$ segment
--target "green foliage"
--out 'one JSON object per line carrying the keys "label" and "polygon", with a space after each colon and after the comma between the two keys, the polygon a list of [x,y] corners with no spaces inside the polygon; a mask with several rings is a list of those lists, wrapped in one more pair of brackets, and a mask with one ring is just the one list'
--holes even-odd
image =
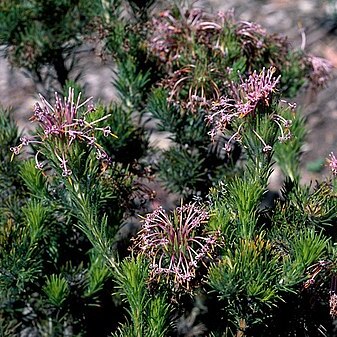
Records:
{"label": "green foliage", "polygon": [[[265,217],[259,206],[262,200],[257,197],[253,199],[242,192],[251,190],[253,197],[258,188],[247,187],[241,190],[234,180],[222,187],[222,193],[213,194],[214,202],[213,206],[214,212],[208,227],[213,230],[220,229],[226,239],[219,262],[213,264],[208,273],[207,280],[211,293],[215,292],[221,301],[220,305],[224,313],[224,318],[234,330],[241,329],[246,332],[253,331],[261,325],[267,325],[270,315],[274,315],[277,306],[287,299],[291,302],[299,290],[299,286],[312,277],[309,272],[311,267],[323,261],[329,261],[330,242],[319,227],[328,222],[333,223],[333,219],[330,214],[329,220],[323,218],[305,222],[303,214],[297,218],[293,218],[295,210],[285,205],[281,208],[275,207],[271,225]],[[241,191],[245,207],[240,202]],[[287,217],[281,215],[285,210]]]}
{"label": "green foliage", "polygon": [[204,162],[204,158],[197,152],[191,152],[184,148],[179,148],[173,147],[163,153],[163,157],[159,165],[160,171],[160,176],[164,180],[166,185],[174,191],[186,196],[190,195],[196,192],[195,188],[198,184],[203,182],[203,177],[205,173],[202,164]]}
{"label": "green foliage", "polygon": [[[34,0],[23,0],[7,1],[1,1],[0,10],[0,41],[7,46],[6,53],[11,63],[15,66],[24,68],[33,78],[35,82],[43,85],[45,90],[48,90],[47,86],[51,79],[57,81],[59,85],[63,86],[69,78],[70,71],[75,67],[75,50],[82,42],[83,35],[88,33],[90,23],[100,14],[102,9],[100,1],[93,1],[89,2],[85,1],[55,0],[46,1]],[[42,67],[47,65],[51,65],[54,73],[49,71],[46,75]]]}
{"label": "green foliage", "polygon": [[0,121],[1,132],[0,137],[1,144],[4,144],[1,148],[1,155],[2,163],[1,168],[3,169],[4,166],[6,162],[5,161],[10,155],[7,149],[12,146],[13,142],[15,143],[17,142],[19,137],[18,130],[18,129],[11,115],[10,111],[3,108],[1,108]]}
{"label": "green foliage", "polygon": [[17,127],[13,119],[9,110],[5,110],[4,108],[0,108],[0,145],[1,143],[0,150],[0,202],[6,199],[10,196],[14,194],[17,189],[20,189],[20,193],[21,191],[22,183],[17,173],[19,169],[20,165],[18,161],[12,158],[12,154],[7,150],[11,147],[18,142],[20,135]]}
{"label": "green foliage", "polygon": [[231,214],[231,219],[237,219],[237,235],[240,237],[247,238],[251,237],[254,232],[257,220],[257,215],[258,207],[262,199],[262,197],[265,191],[265,187],[261,185],[259,181],[249,181],[243,178],[235,178],[228,183],[228,188],[225,187],[224,197],[226,198],[226,201],[229,208],[228,210]]}
{"label": "green foliage", "polygon": [[320,228],[324,228],[328,231],[335,218],[336,197],[331,186],[327,183],[323,183],[312,189],[308,186],[300,186],[296,184],[294,185],[288,182],[285,186],[283,193],[285,199],[284,202],[279,202],[276,206],[277,212],[275,212],[273,221],[281,225],[284,221],[288,227],[294,226],[298,227],[307,226],[316,226]]}
{"label": "green foliage", "polygon": [[301,61],[301,57],[305,56],[301,52],[297,51],[289,51],[285,59],[285,63],[282,69],[281,87],[286,96],[290,98],[295,97],[300,88],[304,85],[306,81],[305,77],[306,69],[305,65]]}
{"label": "green foliage", "polygon": [[[16,224],[8,213],[7,217],[7,223],[3,223],[1,261],[1,267],[3,271],[0,276],[1,293],[3,294],[10,290],[14,295],[24,291],[28,284],[37,280],[42,268],[41,252],[39,248],[42,238],[45,233],[43,229],[48,218],[41,204],[32,200],[23,210],[22,218],[23,224]],[[20,242],[20,246],[17,246],[16,242]]]}
{"label": "green foliage", "polygon": [[120,162],[126,165],[138,160],[146,155],[148,150],[148,136],[144,131],[142,127],[137,127],[133,121],[132,114],[132,110],[130,110],[123,105],[117,104],[112,104],[107,107],[99,105],[91,116],[92,120],[97,120],[107,116],[101,123],[97,124],[98,126],[109,125],[111,129],[116,137],[104,137],[102,134],[97,137],[98,142],[105,148],[109,148],[109,154],[116,162]]}
{"label": "green foliage", "polygon": [[42,199],[48,196],[48,183],[46,177],[44,177],[41,171],[36,170],[34,159],[30,159],[22,163],[20,169],[20,176],[24,182],[28,189],[31,195],[35,196]]}
{"label": "green foliage", "polygon": [[118,268],[114,270],[114,276],[117,284],[117,288],[125,301],[128,305],[127,311],[129,314],[131,322],[123,325],[114,336],[131,336],[135,337],[144,336],[161,337],[165,336],[168,329],[168,316],[171,310],[171,306],[167,302],[165,293],[155,297],[149,293],[146,283],[148,276],[148,264],[142,257],[138,256],[137,258],[132,258],[124,260]]}
{"label": "green foliage", "polygon": [[104,262],[104,260],[97,254],[92,254],[91,257],[91,263],[90,267],[87,272],[87,288],[84,296],[91,297],[98,292],[103,289],[105,282],[111,275],[110,269],[107,266]]}
{"label": "green foliage", "polygon": [[283,173],[293,181],[298,181],[299,163],[298,158],[301,156],[302,150],[301,146],[304,142],[306,134],[305,126],[305,122],[304,118],[297,113],[296,114],[290,110],[284,110],[283,116],[287,119],[292,121],[291,130],[292,128],[292,138],[284,144],[276,143],[275,150],[275,159],[280,168],[282,169]]}
{"label": "green foliage", "polygon": [[154,118],[158,119],[158,130],[163,131],[170,132],[172,140],[179,144],[191,147],[197,147],[201,149],[205,146],[205,139],[207,136],[207,128],[204,121],[205,117],[205,112],[201,110],[196,115],[182,109],[178,106],[176,106],[167,102],[167,91],[162,88],[155,88],[148,100],[148,110]]}
{"label": "green foliage", "polygon": [[236,246],[226,252],[219,264],[210,268],[208,276],[209,284],[219,295],[222,300],[226,299],[226,305],[233,321],[238,321],[244,317],[248,323],[248,316],[257,316],[252,319],[261,319],[259,312],[265,312],[266,307],[274,306],[281,298],[281,293],[284,289],[283,285],[279,282],[281,271],[281,267],[278,261],[279,257],[273,253],[270,243],[261,236],[251,239],[241,239]]}
{"label": "green foliage", "polygon": [[289,246],[289,259],[284,260],[283,270],[284,276],[281,282],[286,286],[290,286],[304,279],[304,274],[305,270],[319,260],[324,260],[328,244],[327,239],[320,233],[315,233],[314,229],[309,228],[298,232],[297,235],[293,237],[291,241],[288,242]]}
{"label": "green foliage", "polygon": [[134,60],[130,57],[118,64],[118,76],[114,83],[115,87],[120,94],[121,98],[125,100],[123,103],[128,107],[132,109],[139,106],[144,100],[144,96],[146,93],[146,86],[149,81],[149,72],[142,73],[144,72],[138,70]]}
{"label": "green foliage", "polygon": [[46,294],[51,304],[57,307],[60,307],[67,298],[69,294],[69,287],[66,280],[63,276],[52,274],[47,280],[45,285],[43,288],[43,290]]}

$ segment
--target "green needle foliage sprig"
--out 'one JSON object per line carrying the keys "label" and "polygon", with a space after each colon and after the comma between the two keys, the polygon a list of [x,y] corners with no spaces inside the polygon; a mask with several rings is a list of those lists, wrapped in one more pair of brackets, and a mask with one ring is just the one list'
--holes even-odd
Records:
{"label": "green needle foliage sprig", "polygon": [[147,262],[140,256],[125,259],[114,272],[118,291],[128,305],[127,313],[128,311],[131,321],[121,326],[113,336],[119,337],[126,336],[132,336],[137,337],[141,336],[164,337],[169,329],[169,323],[168,318],[171,310],[171,306],[167,301],[167,297],[164,293],[155,297],[151,295],[147,285],[147,280],[149,276],[149,266]]}

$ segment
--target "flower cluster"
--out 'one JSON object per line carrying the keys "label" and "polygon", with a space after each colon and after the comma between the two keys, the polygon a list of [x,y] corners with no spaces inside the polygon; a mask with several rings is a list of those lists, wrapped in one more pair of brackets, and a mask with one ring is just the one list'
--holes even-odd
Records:
{"label": "flower cluster", "polygon": [[194,203],[175,208],[171,215],[168,215],[162,207],[157,208],[154,212],[148,214],[144,220],[143,226],[136,238],[134,248],[146,256],[151,260],[151,274],[152,280],[158,280],[163,277],[174,282],[174,287],[182,286],[188,288],[191,280],[195,278],[196,270],[199,264],[206,256],[211,254],[217,243],[217,236],[212,234],[202,235],[203,230],[200,228],[202,224],[206,223],[209,218],[208,213],[199,206]]}
{"label": "flower cluster", "polygon": [[[34,114],[30,120],[38,122],[43,132],[33,137],[23,137],[20,139],[21,143],[17,146],[10,149],[16,155],[20,153],[22,147],[34,143],[41,144],[47,140],[59,140],[62,142],[55,142],[54,153],[59,162],[64,176],[71,175],[71,171],[68,167],[66,157],[66,152],[74,141],[83,142],[95,150],[97,159],[108,159],[107,153],[97,141],[95,136],[97,132],[102,132],[104,136],[115,136],[111,131],[109,126],[102,128],[95,126],[100,122],[108,118],[108,115],[96,120],[89,122],[87,120],[87,116],[94,111],[94,107],[91,102],[92,96],[80,104],[81,94],[80,92],[76,100],[73,88],[69,88],[69,95],[62,100],[56,92],[55,95],[55,102],[54,107],[40,94],[41,103],[36,103],[34,109]],[[39,150],[35,157],[37,168],[41,169],[44,165],[38,161]],[[62,144],[62,146],[56,146],[56,144]],[[81,111],[86,107],[84,112]]]}
{"label": "flower cluster", "polygon": [[337,159],[334,154],[335,153],[331,152],[328,159],[327,158],[328,165],[333,175],[337,175]]}
{"label": "flower cluster", "polygon": [[173,62],[181,57],[185,53],[194,53],[193,46],[193,41],[195,38],[206,44],[210,39],[210,35],[212,36],[215,32],[219,32],[222,28],[222,26],[214,20],[206,18],[204,13],[200,9],[195,9],[184,11],[180,9],[179,16],[175,17],[172,12],[168,11],[161,12],[159,16],[153,19],[150,28],[150,35],[148,47],[151,53],[156,56],[167,66],[171,67]]}
{"label": "flower cluster", "polygon": [[[183,107],[189,109],[194,113],[198,107],[204,107],[208,105],[208,101],[212,99],[217,100],[220,95],[220,90],[216,82],[216,79],[221,77],[219,72],[213,65],[198,62],[195,64],[190,64],[181,69],[174,72],[169,78],[162,82],[163,86],[169,90],[169,95],[168,102],[176,102]],[[185,87],[188,91],[187,97],[183,97],[182,93]]]}
{"label": "flower cluster", "polygon": [[235,106],[237,110],[241,117],[243,117],[249,114],[254,114],[258,105],[261,103],[265,106],[269,106],[270,102],[271,102],[272,94],[276,91],[276,87],[280,80],[281,76],[275,77],[273,76],[276,70],[273,66],[266,71],[265,67],[259,74],[255,71],[245,80],[241,79],[241,84],[236,88],[235,86],[233,91],[235,102]]}
{"label": "flower cluster", "polygon": [[224,55],[226,54],[225,47],[221,42],[221,33],[231,28],[241,45],[247,57],[255,57],[264,52],[265,48],[268,44],[272,44],[276,46],[280,57],[286,53],[287,48],[287,44],[284,38],[268,34],[266,30],[261,26],[255,23],[246,21],[235,21],[233,11],[221,11],[216,15],[207,15],[198,9],[186,10],[179,9],[179,14],[175,15],[170,11],[161,12],[159,16],[153,19],[150,25],[150,34],[148,47],[151,53],[156,56],[167,66],[171,66],[174,61],[189,53],[194,54],[193,42],[198,42],[209,48],[214,50],[221,49]]}
{"label": "flower cluster", "polygon": [[219,133],[224,133],[228,126],[229,126],[235,117],[236,119],[239,115],[235,109],[235,104],[234,100],[227,97],[221,97],[219,101],[213,102],[212,106],[210,110],[210,114],[206,116],[207,123],[212,125],[212,129],[209,133],[214,142],[215,136]]}
{"label": "flower cluster", "polygon": [[318,89],[324,87],[330,79],[331,77],[331,72],[333,68],[332,64],[327,60],[326,59],[314,56],[309,56],[307,59],[309,63],[310,69],[311,67],[310,79],[313,86]]}
{"label": "flower cluster", "polygon": [[243,46],[247,48],[248,50],[251,46],[255,46],[255,48],[260,49],[261,49],[264,43],[264,41],[267,35],[267,32],[263,27],[256,23],[244,21],[240,21],[237,25],[236,29],[236,33],[238,37],[242,40]]}
{"label": "flower cluster", "polygon": [[[209,114],[206,118],[207,123],[212,125],[212,129],[209,133],[213,142],[218,133],[223,134],[234,121],[242,120],[238,128],[225,145],[225,149],[228,153],[232,148],[231,143],[240,138],[240,133],[245,117],[254,117],[259,107],[269,107],[272,101],[272,97],[280,80],[280,76],[274,78],[275,68],[271,67],[266,71],[265,67],[259,74],[255,71],[245,80],[241,79],[241,83],[237,85],[232,84],[231,89],[232,98],[226,97],[221,97],[219,101],[213,103]],[[291,125],[291,121],[284,118],[276,114],[272,114],[272,119],[278,126],[281,130],[280,143],[288,140],[291,136],[289,129]],[[261,136],[254,132],[263,145],[263,152],[268,152],[272,150],[271,146],[265,143]]]}
{"label": "flower cluster", "polygon": [[[269,34],[262,26],[258,24],[253,22],[243,21],[238,21],[235,26],[235,33],[242,46],[242,47],[247,58],[252,59],[258,58],[263,56],[265,52],[272,53],[273,55],[273,64],[277,64],[280,65],[280,61],[284,60],[286,56],[288,48],[288,43],[286,38],[275,34]],[[270,46],[273,46],[274,51],[271,51]]]}
{"label": "flower cluster", "polygon": [[211,131],[211,135],[215,135],[219,131],[223,131],[231,121],[237,118],[242,118],[248,115],[255,115],[257,107],[261,104],[268,107],[272,98],[272,94],[276,91],[276,87],[280,79],[279,75],[276,79],[273,75],[276,69],[272,67],[266,71],[265,68],[259,74],[255,71],[245,80],[241,79],[241,83],[237,86],[232,84],[231,89],[233,98],[225,97],[221,97],[219,101],[212,103],[211,114],[206,117],[206,120],[210,123],[215,123],[215,128]]}
{"label": "flower cluster", "polygon": [[192,28],[200,19],[201,15],[200,11],[194,10],[188,14],[188,16],[183,20],[175,18],[169,10],[160,13],[159,17],[152,19],[152,36],[150,37],[149,46],[150,51],[159,58],[162,62],[171,62],[180,57],[181,47],[180,43],[186,34],[189,35]]}

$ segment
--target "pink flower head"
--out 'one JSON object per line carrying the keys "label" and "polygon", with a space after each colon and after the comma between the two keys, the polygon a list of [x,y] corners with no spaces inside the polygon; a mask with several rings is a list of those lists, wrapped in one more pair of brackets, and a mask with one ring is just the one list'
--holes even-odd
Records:
{"label": "pink flower head", "polygon": [[[76,141],[84,143],[95,150],[100,159],[105,159],[109,157],[100,144],[97,143],[95,135],[100,132],[105,136],[111,135],[116,137],[111,131],[109,126],[102,128],[97,127],[98,123],[108,118],[110,114],[93,121],[87,121],[87,116],[95,110],[91,102],[92,97],[81,103],[81,92],[75,99],[74,89],[70,87],[68,97],[61,98],[55,92],[55,102],[53,106],[40,94],[41,103],[36,103],[34,107],[34,114],[30,120],[37,121],[43,132],[34,137],[34,139],[29,139],[26,137],[21,137],[21,143],[17,146],[10,149],[15,154],[19,154],[22,147],[32,143],[36,143],[41,144],[47,140],[55,141],[54,153],[59,161],[63,176],[68,176],[72,173],[67,164],[66,154],[72,143]],[[37,167],[41,169],[42,165],[37,163]]]}
{"label": "pink flower head", "polygon": [[233,99],[226,97],[221,97],[218,102],[213,103],[211,110],[212,113],[207,117],[207,121],[218,121],[226,127],[229,122],[235,118],[242,118],[249,115],[254,115],[259,104],[266,106],[270,105],[273,93],[276,92],[276,87],[280,79],[279,75],[276,79],[273,75],[276,70],[273,66],[267,70],[264,68],[259,74],[255,71],[245,80],[241,79],[241,84],[237,85],[232,85],[232,91]]}
{"label": "pink flower head", "polygon": [[173,282],[176,289],[181,285],[187,289],[190,281],[195,277],[196,270],[203,258],[210,254],[213,250],[216,244],[217,238],[214,234],[202,235],[203,231],[201,226],[208,221],[209,217],[208,213],[200,207],[193,203],[176,208],[169,216],[162,207],[157,208],[155,211],[147,215],[142,228],[135,240],[135,248],[143,254],[149,257],[151,261],[150,265],[151,269],[152,279],[158,280],[162,277]]}
{"label": "pink flower head", "polygon": [[333,175],[337,175],[337,159],[332,151],[329,156],[329,159],[327,159],[328,165]]}
{"label": "pink flower head", "polygon": [[[280,76],[276,77],[274,75],[276,69],[272,67],[267,70],[265,68],[258,74],[255,70],[245,81],[241,76],[241,82],[239,85],[232,83],[231,87],[232,93],[232,98],[226,97],[222,97],[217,101],[212,103],[212,106],[208,115],[205,119],[212,128],[208,133],[211,137],[213,142],[219,134],[223,134],[230,129],[234,129],[229,127],[234,124],[239,125],[227,142],[224,149],[226,152],[230,152],[232,148],[231,142],[240,140],[243,125],[250,122],[249,117],[255,117],[258,112],[258,107],[267,107],[271,105],[273,93],[277,91],[277,85],[280,80]],[[292,136],[290,129],[292,121],[288,120],[281,116],[272,113],[271,118],[278,126],[281,134],[279,138],[280,142],[288,141]],[[262,137],[254,130],[255,135],[261,142],[263,146],[262,153],[270,153],[272,150],[272,146],[266,143]]]}
{"label": "pink flower head", "polygon": [[251,114],[255,113],[257,106],[261,103],[265,105],[265,106],[269,106],[271,99],[272,95],[276,90],[277,85],[280,80],[280,76],[276,77],[273,76],[276,70],[273,66],[267,70],[267,72],[265,68],[258,74],[255,70],[246,80],[241,79],[241,83],[238,88],[234,91],[237,109],[240,113],[241,117]]}
{"label": "pink flower head", "polygon": [[80,103],[81,94],[80,92],[75,102],[74,89],[69,88],[69,95],[62,100],[56,92],[55,95],[55,103],[53,107],[41,94],[40,96],[42,107],[39,102],[34,105],[34,114],[31,120],[37,121],[42,128],[46,137],[57,135],[66,137],[69,137],[69,131],[73,138],[77,131],[81,131],[81,136],[84,132],[84,117],[86,113],[81,113],[81,108],[86,104],[92,100],[92,97],[86,100],[82,103]]}
{"label": "pink flower head", "polygon": [[178,15],[169,11],[165,11],[159,14],[159,16],[153,19],[150,29],[150,34],[148,47],[151,53],[159,58],[167,66],[172,66],[172,62],[179,59],[184,53],[188,52],[190,48],[193,48],[193,43],[191,43],[195,38],[203,40],[206,42],[214,33],[218,33],[223,27],[213,19],[215,18],[207,18],[205,14],[199,9],[192,9],[190,10],[180,10]]}
{"label": "pink flower head", "polygon": [[264,43],[264,40],[267,35],[267,32],[263,27],[256,23],[246,21],[243,21],[239,22],[236,29],[236,33],[241,40],[242,40],[244,47],[248,47],[253,46],[256,48],[262,48]]}
{"label": "pink flower head", "polygon": [[310,78],[314,87],[319,88],[324,87],[328,81],[331,77],[331,72],[333,68],[333,65],[327,60],[323,58],[313,56],[309,56],[308,59],[311,69],[311,71]]}

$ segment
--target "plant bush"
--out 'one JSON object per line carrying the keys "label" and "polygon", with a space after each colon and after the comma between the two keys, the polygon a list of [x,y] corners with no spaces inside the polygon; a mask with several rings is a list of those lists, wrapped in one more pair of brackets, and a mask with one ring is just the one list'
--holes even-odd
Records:
{"label": "plant bush", "polygon": [[[293,102],[286,102],[304,86],[322,87],[329,78],[330,66],[326,61],[291,49],[285,39],[268,33],[256,23],[236,21],[231,12],[211,16],[197,9],[175,5],[154,15],[155,2],[129,1],[126,13],[123,2],[108,3],[103,3],[90,25],[103,42],[105,55],[114,59],[117,67],[114,83],[120,99],[107,106],[101,103],[95,104],[75,82],[59,81],[64,87],[52,98],[41,96],[34,107],[31,121],[37,126],[31,134],[22,134],[18,130],[9,111],[0,112],[0,201],[0,304],[0,331],[3,336],[154,336],[333,336],[336,313],[336,185],[337,159],[332,152],[327,160],[332,174],[327,180],[312,186],[301,186],[299,160],[305,138],[305,121]],[[182,202],[172,210],[152,203],[154,192],[151,187],[164,184],[170,193],[177,193]],[[158,131],[170,132],[171,144],[168,149],[158,149],[150,145],[147,122],[154,119]],[[268,184],[275,165],[279,166],[284,176],[283,187],[275,199],[271,197]],[[136,234],[131,227],[130,220],[135,214],[143,219]],[[18,2],[17,10],[25,3]],[[46,61],[36,60],[40,66]]]}

